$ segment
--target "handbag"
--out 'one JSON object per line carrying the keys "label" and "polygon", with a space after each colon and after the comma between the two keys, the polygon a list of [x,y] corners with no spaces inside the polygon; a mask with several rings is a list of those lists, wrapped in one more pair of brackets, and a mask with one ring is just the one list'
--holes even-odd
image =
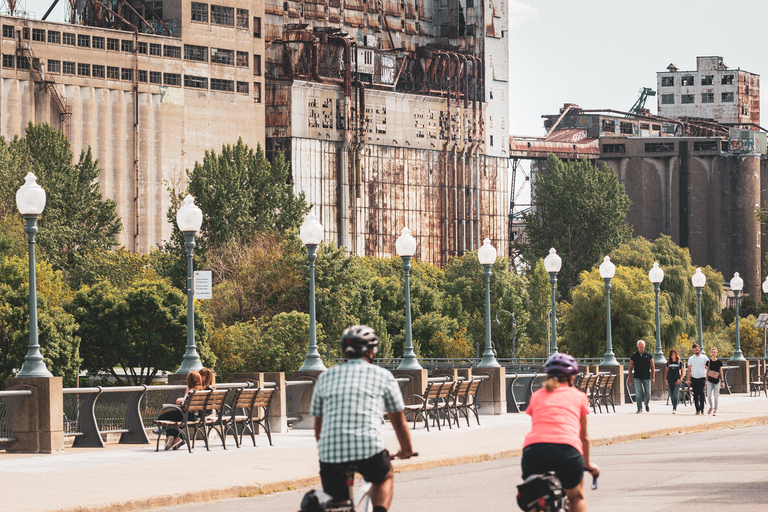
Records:
{"label": "handbag", "polygon": [[720,372],[711,370],[708,370],[707,375],[708,378],[719,380],[720,378]]}

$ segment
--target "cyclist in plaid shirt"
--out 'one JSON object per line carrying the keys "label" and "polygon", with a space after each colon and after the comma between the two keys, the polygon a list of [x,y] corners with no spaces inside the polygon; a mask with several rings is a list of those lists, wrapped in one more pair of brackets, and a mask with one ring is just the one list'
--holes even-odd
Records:
{"label": "cyclist in plaid shirt", "polygon": [[398,384],[390,372],[371,363],[377,351],[378,337],[369,326],[353,326],[346,330],[341,336],[341,350],[348,362],[332,368],[320,375],[313,394],[310,412],[315,418],[314,428],[319,450],[320,472],[323,490],[338,502],[350,499],[345,477],[348,470],[355,470],[373,484],[370,494],[374,512],[386,512],[392,501],[393,489],[393,472],[389,455],[380,431],[385,411],[394,429],[401,449],[393,457],[405,459],[413,455],[410,433],[405,419],[403,398]]}

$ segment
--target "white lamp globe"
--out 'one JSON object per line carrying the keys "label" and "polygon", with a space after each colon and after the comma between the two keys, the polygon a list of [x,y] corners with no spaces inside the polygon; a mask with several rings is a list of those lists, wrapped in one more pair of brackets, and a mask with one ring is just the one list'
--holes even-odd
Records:
{"label": "white lamp globe", "polygon": [[46,200],[46,195],[45,190],[36,183],[36,176],[30,172],[25,176],[25,184],[16,191],[16,201],[19,212],[23,215],[40,215],[45,208]]}
{"label": "white lamp globe", "polygon": [[189,233],[196,234],[200,229],[203,219],[202,211],[194,203],[194,199],[191,195],[187,195],[182,206],[177,213],[177,225],[182,233]]}
{"label": "white lamp globe", "polygon": [[545,258],[544,263],[545,268],[548,273],[557,273],[561,270],[562,261],[561,257],[557,254],[555,249],[551,248],[547,257]]}
{"label": "white lamp globe", "polygon": [[322,224],[317,219],[316,215],[312,214],[308,214],[300,228],[300,238],[305,245],[318,245],[322,242],[324,230]]}
{"label": "white lamp globe", "polygon": [[411,257],[415,254],[416,248],[416,239],[411,234],[410,230],[405,226],[402,230],[401,234],[396,241],[396,252],[399,257]]}
{"label": "white lamp globe", "polygon": [[706,283],[706,277],[702,272],[701,268],[697,268],[696,272],[692,277],[692,283],[695,288],[703,288]]}
{"label": "white lamp globe", "polygon": [[768,294],[768,277],[765,278],[767,279],[763,282],[762,287],[762,289],[765,294]]}
{"label": "white lamp globe", "polygon": [[492,265],[495,263],[497,256],[497,252],[496,248],[492,246],[489,238],[485,238],[482,246],[478,250],[478,259],[481,265]]}
{"label": "white lamp globe", "polygon": [[736,272],[730,282],[731,289],[734,291],[741,291],[743,288],[743,279],[741,278],[740,277],[738,272]]}
{"label": "white lamp globe", "polygon": [[658,262],[654,262],[652,269],[649,272],[649,278],[652,284],[658,284],[662,282],[664,277],[664,271],[660,267]]}
{"label": "white lamp globe", "polygon": [[610,260],[609,256],[605,256],[603,263],[599,267],[599,273],[603,279],[611,279],[614,277],[616,268],[614,264]]}

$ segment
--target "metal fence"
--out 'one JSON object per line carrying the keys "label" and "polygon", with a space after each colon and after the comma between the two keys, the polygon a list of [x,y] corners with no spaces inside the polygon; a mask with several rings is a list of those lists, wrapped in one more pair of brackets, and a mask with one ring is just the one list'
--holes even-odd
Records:
{"label": "metal fence", "polygon": [[32,396],[33,390],[19,390],[17,391],[0,391],[0,445],[4,445],[16,441],[16,437],[13,434],[13,426],[16,412],[24,399]]}

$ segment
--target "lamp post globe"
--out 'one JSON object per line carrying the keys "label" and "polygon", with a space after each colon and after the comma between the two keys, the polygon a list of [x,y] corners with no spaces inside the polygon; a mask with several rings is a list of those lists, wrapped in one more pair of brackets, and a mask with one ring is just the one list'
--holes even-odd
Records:
{"label": "lamp post globe", "polygon": [[396,368],[399,370],[419,370],[423,368],[419,363],[413,348],[412,331],[411,306],[410,295],[410,279],[411,259],[414,255],[416,251],[416,240],[411,234],[410,230],[405,226],[396,241],[396,254],[402,258],[402,267],[404,271],[404,283],[406,326],[406,336],[404,353],[400,365]]}
{"label": "lamp post globe", "polygon": [[193,371],[197,371],[203,368],[199,355],[196,349],[194,320],[193,260],[194,248],[196,247],[195,238],[201,227],[203,220],[202,210],[194,204],[194,199],[191,195],[187,195],[177,213],[176,219],[178,228],[184,235],[187,260],[187,277],[186,281],[187,295],[187,343],[183,360],[176,374],[187,374]]}
{"label": "lamp post globe", "polygon": [[604,281],[606,292],[606,349],[603,360],[600,364],[602,366],[615,366],[619,365],[612,348],[611,320],[610,305],[610,295],[611,281],[615,274],[615,266],[611,261],[609,256],[605,256],[603,261],[599,267],[599,272]]}
{"label": "lamp post globe", "polygon": [[38,231],[37,220],[45,208],[46,200],[45,190],[36,183],[36,176],[31,172],[26,175],[24,185],[16,191],[17,208],[25,220],[26,224],[25,231],[28,235],[29,247],[29,335],[28,348],[24,363],[16,377],[49,377],[53,376],[44,363],[38,340],[37,298],[36,289],[35,246],[35,235]]}
{"label": "lamp post globe", "polygon": [[489,367],[500,367],[492,349],[491,332],[490,290],[490,283],[491,269],[497,258],[497,250],[493,247],[489,238],[485,238],[483,244],[478,250],[478,261],[484,267],[485,290],[486,319],[485,340],[485,348],[482,359],[478,365],[478,368]]}
{"label": "lamp post globe", "polygon": [[557,348],[556,325],[557,321],[556,316],[556,291],[557,275],[561,268],[562,263],[562,259],[556,252],[555,248],[551,248],[548,255],[544,260],[544,264],[546,271],[550,274],[551,294],[551,316],[552,320],[551,325],[551,349],[550,356],[558,352]]}
{"label": "lamp post globe", "polygon": [[655,314],[656,328],[656,349],[653,357],[655,365],[662,364],[666,364],[666,359],[661,346],[660,331],[660,320],[659,301],[660,285],[664,277],[664,271],[660,267],[658,262],[654,262],[653,266],[649,272],[649,279],[654,286],[655,298]]}
{"label": "lamp post globe", "polygon": [[703,343],[702,313],[702,291],[706,283],[706,277],[702,272],[701,268],[697,268],[696,272],[692,277],[692,284],[696,290],[698,307],[698,344],[702,352],[704,350]]}
{"label": "lamp post globe", "polygon": [[[317,248],[322,241],[324,232],[323,227],[314,214],[308,214],[304,222],[300,228],[300,238],[307,248],[310,274],[309,279],[310,288],[309,293],[310,304],[309,305],[309,313],[310,317],[308,350],[303,364],[299,370],[302,371],[322,371],[326,370],[319,353],[317,345],[316,334],[315,278],[315,261],[317,257],[316,252]],[[330,343],[327,348],[327,358],[330,359]]]}
{"label": "lamp post globe", "polygon": [[743,290],[743,279],[740,277],[738,272],[736,272],[730,282],[731,288],[734,292],[735,304],[735,320],[736,346],[733,355],[730,360],[733,361],[747,361],[743,354],[740,347],[740,337],[739,322],[740,318],[739,311],[741,290]]}

